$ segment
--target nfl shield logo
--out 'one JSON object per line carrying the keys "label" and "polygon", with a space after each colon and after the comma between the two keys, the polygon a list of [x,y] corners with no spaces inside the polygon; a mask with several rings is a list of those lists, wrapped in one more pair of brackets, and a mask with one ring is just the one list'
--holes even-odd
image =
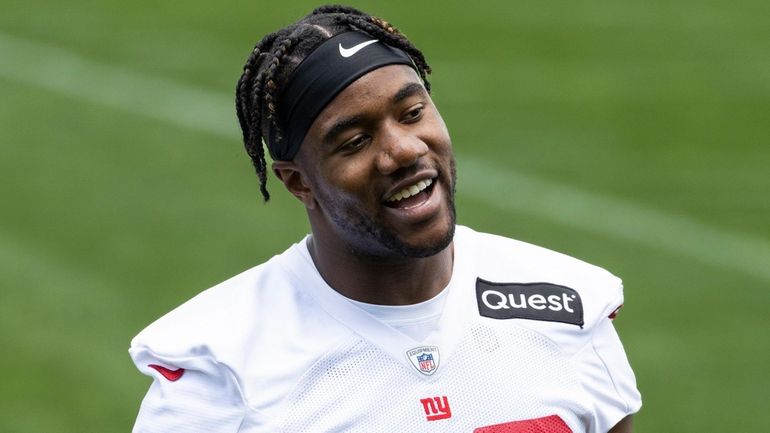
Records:
{"label": "nfl shield logo", "polygon": [[406,354],[412,365],[421,373],[427,375],[432,375],[437,369],[439,365],[439,351],[437,346],[421,346],[409,350]]}
{"label": "nfl shield logo", "polygon": [[420,371],[427,373],[432,371],[435,369],[435,365],[432,354],[423,353],[423,354],[417,356]]}

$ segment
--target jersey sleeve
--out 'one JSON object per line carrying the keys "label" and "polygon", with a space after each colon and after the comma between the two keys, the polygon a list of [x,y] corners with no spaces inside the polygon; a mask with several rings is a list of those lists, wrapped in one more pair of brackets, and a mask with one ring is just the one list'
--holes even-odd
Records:
{"label": "jersey sleeve", "polygon": [[619,298],[608,306],[591,331],[590,340],[578,354],[580,358],[579,366],[583,387],[594,407],[593,418],[590,422],[591,427],[589,431],[595,433],[605,433],[626,416],[637,412],[641,407],[641,395],[637,388],[634,374],[630,366],[620,339],[613,325],[614,316],[622,304],[622,285]]}
{"label": "jersey sleeve", "polygon": [[143,347],[132,347],[129,351],[136,365],[141,372],[152,377],[153,381],[141,405],[133,433],[167,433],[200,432],[232,433],[238,432],[245,415],[245,407],[239,390],[228,369],[207,357],[183,357],[175,358],[160,356]]}

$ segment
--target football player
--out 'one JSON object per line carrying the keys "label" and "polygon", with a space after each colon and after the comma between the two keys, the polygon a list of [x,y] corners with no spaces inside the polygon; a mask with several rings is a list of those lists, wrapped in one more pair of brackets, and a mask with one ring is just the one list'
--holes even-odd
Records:
{"label": "football player", "polygon": [[622,282],[608,271],[547,249],[458,226],[455,217],[455,164],[449,132],[430,96],[429,67],[420,51],[390,23],[352,8],[327,5],[256,43],[237,85],[236,104],[246,150],[256,169],[264,199],[268,201],[266,147],[273,160],[271,171],[304,206],[312,232],[270,260],[205,291],[149,326],[132,341],[130,353],[139,369],[154,379],[140,409],[134,432],[307,432],[608,433],[631,432],[631,415],[641,408],[640,392],[611,320],[623,302]]}

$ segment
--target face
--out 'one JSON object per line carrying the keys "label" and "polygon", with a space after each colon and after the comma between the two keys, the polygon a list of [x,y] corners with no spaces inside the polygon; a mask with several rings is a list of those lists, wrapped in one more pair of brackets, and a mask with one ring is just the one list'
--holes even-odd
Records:
{"label": "face", "polygon": [[390,65],[375,70],[365,75],[343,90],[318,116],[311,127],[294,162],[303,181],[303,201],[308,209],[314,234],[321,239],[332,239],[349,252],[359,256],[382,257],[426,257],[441,251],[451,243],[455,224],[454,191],[455,182],[454,161],[449,134],[441,117],[415,71],[405,65]]}

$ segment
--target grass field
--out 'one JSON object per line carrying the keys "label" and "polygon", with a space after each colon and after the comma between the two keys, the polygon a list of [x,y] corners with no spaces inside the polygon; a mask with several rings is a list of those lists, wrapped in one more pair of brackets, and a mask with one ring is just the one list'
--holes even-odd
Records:
{"label": "grass field", "polygon": [[[421,47],[434,67],[434,98],[450,128],[458,157],[458,214],[461,223],[546,246],[600,265],[625,278],[626,307],[617,322],[646,403],[635,421],[635,432],[766,432],[770,430],[770,292],[770,3],[753,0],[737,3],[724,0],[551,2],[447,2],[440,5],[402,1],[355,3],[394,22]],[[131,337],[153,320],[201,290],[282,251],[308,231],[302,207],[271,181],[274,200],[263,206],[249,162],[241,148],[231,94],[250,46],[263,34],[306,14],[315,4],[264,2],[37,1],[5,0],[0,17],[0,337],[0,432],[128,432],[150,380],[135,370],[126,352]]]}

